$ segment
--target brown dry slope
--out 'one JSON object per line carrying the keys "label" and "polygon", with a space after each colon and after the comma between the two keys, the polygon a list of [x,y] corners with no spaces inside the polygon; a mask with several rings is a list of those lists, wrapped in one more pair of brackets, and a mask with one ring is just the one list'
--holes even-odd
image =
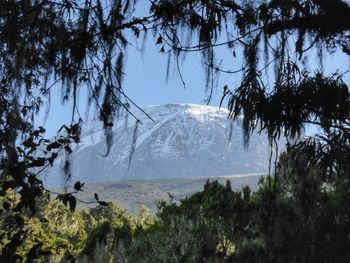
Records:
{"label": "brown dry slope", "polygon": [[[155,200],[169,200],[169,193],[173,196],[175,201],[182,199],[189,195],[202,190],[206,180],[218,180],[218,183],[225,184],[227,180],[231,180],[231,185],[233,189],[240,189],[246,185],[250,186],[253,191],[257,190],[258,186],[258,182],[261,177],[261,174],[251,174],[249,175],[240,175],[204,178],[179,178],[165,179],[143,180],[127,180],[107,182],[103,183],[89,184],[84,187],[84,191],[79,193],[77,197],[82,200],[87,201],[94,201],[94,193],[98,193],[100,200],[116,202],[120,206],[124,208],[129,212],[133,214],[137,214],[139,210],[139,205],[145,205],[150,208],[153,213],[156,211]],[[97,204],[92,204],[88,205],[80,202],[79,207],[94,206]]]}

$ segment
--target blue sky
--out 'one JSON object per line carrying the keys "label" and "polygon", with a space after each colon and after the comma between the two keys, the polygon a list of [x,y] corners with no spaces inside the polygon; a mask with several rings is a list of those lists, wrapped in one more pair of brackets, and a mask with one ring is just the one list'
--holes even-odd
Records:
{"label": "blue sky", "polygon": [[[205,90],[205,75],[201,61],[201,55],[198,53],[192,53],[186,57],[184,61],[180,60],[180,67],[183,78],[186,84],[186,89],[183,85],[175,65],[170,66],[170,74],[168,82],[166,80],[167,54],[163,54],[159,52],[160,46],[155,46],[155,40],[150,32],[146,41],[144,52],[140,52],[142,45],[142,37],[136,42],[130,42],[134,45],[128,48],[126,65],[125,69],[124,88],[128,96],[132,98],[139,106],[152,105],[157,105],[171,103],[188,103],[203,104],[207,96]],[[48,136],[53,136],[63,123],[70,123],[71,115],[72,105],[68,103],[63,106],[61,103],[60,85],[52,90],[50,111],[45,120],[43,110],[37,117],[36,124],[46,126]],[[227,84],[231,88],[235,88],[239,83],[241,76],[221,73],[218,79],[217,87],[214,91],[213,98],[210,105],[214,106],[218,106],[222,95],[223,86]],[[349,60],[343,53],[337,53],[331,56],[326,56],[324,60],[324,68],[326,73],[330,73],[340,69],[341,73],[349,68]],[[221,48],[216,51],[218,61],[223,60],[223,66],[230,70],[234,70],[240,67],[240,58],[233,59],[232,53],[227,48]],[[86,96],[84,96],[84,89],[82,89],[79,105],[79,110],[84,120],[86,120]],[[317,56],[309,57],[309,71],[313,71],[319,67]],[[141,3],[141,16],[146,9],[145,5]],[[313,133],[315,128],[308,128],[308,132]],[[349,84],[349,73],[345,78]],[[274,78],[273,74],[269,74],[270,80]],[[89,120],[94,116],[90,115]]]}
{"label": "blue sky", "polygon": [[[187,87],[183,85],[176,66],[171,63],[169,77],[167,82],[166,76],[166,72],[168,56],[159,52],[160,47],[155,45],[153,37],[149,35],[144,52],[140,52],[140,47],[134,46],[129,47],[126,58],[125,73],[123,85],[126,93],[138,106],[154,105],[158,105],[170,103],[185,103],[204,104],[207,97],[205,89],[205,75],[201,61],[201,55],[196,53],[187,56],[185,60],[180,62],[181,73]],[[72,105],[71,103],[61,104],[60,84],[57,87],[52,90],[50,111],[45,122],[43,116],[43,111],[37,117],[39,125],[45,124],[48,135],[54,135],[55,131],[64,123],[70,122]],[[214,106],[218,106],[222,95],[224,85],[230,83],[238,84],[238,80],[232,76],[220,74],[217,87],[214,91],[210,105]],[[86,97],[82,87],[79,111],[85,119],[86,105]],[[93,118],[91,114],[88,118]]]}
{"label": "blue sky", "polygon": [[[158,52],[159,48],[154,45],[152,37],[149,36],[144,53],[139,52],[137,47],[130,47],[128,51],[125,71],[124,88],[128,96],[132,98],[139,106],[152,105],[157,105],[171,103],[188,103],[203,104],[207,96],[205,90],[205,74],[201,62],[200,54],[192,54],[186,57],[185,61],[181,65],[181,72],[186,85],[185,89],[175,66],[171,66],[169,79],[166,81],[167,56]],[[54,135],[57,130],[61,125],[70,121],[72,104],[68,104],[62,105],[60,101],[60,86],[52,91],[52,101],[49,114],[45,124],[49,136]],[[223,87],[226,83],[230,87],[234,87],[238,85],[240,80],[239,76],[221,73],[218,80],[217,89],[214,90],[213,98],[210,105],[214,106],[218,106],[222,95]],[[338,69],[343,71],[349,68],[349,62],[345,55],[338,53],[332,56],[329,56],[325,59],[324,66],[326,72],[334,72]],[[83,91],[80,101],[80,112],[83,118],[86,118],[85,112],[86,108],[85,104],[86,98]],[[218,57],[227,57],[231,53],[222,50],[218,52]],[[311,66],[316,68],[318,65],[317,57],[309,60]],[[39,124],[44,124],[42,113],[37,116]],[[344,78],[349,82],[349,74]]]}

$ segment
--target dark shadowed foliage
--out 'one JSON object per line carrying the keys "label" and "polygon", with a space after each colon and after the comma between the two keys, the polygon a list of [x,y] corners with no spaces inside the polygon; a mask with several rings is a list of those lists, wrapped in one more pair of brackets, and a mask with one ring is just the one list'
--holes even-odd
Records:
{"label": "dark shadowed foliage", "polygon": [[[28,209],[33,216],[41,207],[36,203],[46,192],[38,176],[45,167],[52,165],[60,152],[71,153],[71,143],[79,143],[81,119],[76,108],[80,90],[88,90],[88,103],[93,111],[103,122],[108,152],[113,140],[111,131],[113,122],[122,108],[133,115],[129,106],[134,103],[125,93],[122,86],[126,49],[129,44],[128,36],[132,34],[137,38],[148,31],[153,31],[156,45],[174,61],[180,75],[179,56],[200,51],[207,78],[208,101],[218,73],[241,74],[241,83],[236,87],[228,84],[223,88],[224,94],[222,104],[226,101],[232,120],[243,114],[244,120],[245,144],[249,144],[249,134],[255,129],[268,134],[272,147],[276,139],[283,135],[290,139],[298,138],[306,124],[315,124],[321,128],[321,133],[313,137],[300,141],[292,150],[303,158],[305,171],[300,173],[306,177],[312,169],[317,174],[315,181],[307,182],[300,188],[331,184],[338,189],[336,198],[349,198],[346,184],[349,180],[350,132],[350,113],[349,90],[341,71],[326,76],[322,68],[306,71],[303,66],[307,63],[306,56],[316,51],[322,66],[323,55],[341,51],[347,57],[350,53],[350,7],[346,1],[338,0],[202,1],[179,0],[175,1],[163,0],[150,1],[149,15],[145,17],[136,17],[137,0],[116,0],[107,5],[101,1],[87,0],[81,1],[13,0],[0,2],[0,160],[1,184],[0,195],[4,197],[8,191],[15,190],[19,195],[19,201],[14,205],[4,202],[3,207],[9,214],[4,220],[19,231],[12,235],[10,230],[11,241],[3,248],[2,255],[13,255],[13,251],[20,246],[26,235],[25,218],[18,213]],[[72,101],[72,121],[62,127],[55,138],[49,140],[44,136],[45,128],[34,129],[33,121],[36,113],[43,107],[49,107],[52,86],[61,86],[62,102]],[[267,259],[284,249],[283,241],[280,249],[275,247],[275,220],[278,216],[279,177],[269,177],[267,185],[266,207],[260,208],[267,214],[265,251]],[[244,66],[234,69],[225,69],[217,59],[215,51],[216,47],[226,47],[235,62],[242,62],[235,53],[242,53]],[[308,244],[296,243],[296,248],[304,249],[300,256],[312,254],[323,245],[318,232],[310,226],[310,232],[316,235],[305,239]],[[83,185],[79,182],[72,193],[57,193],[57,198],[73,211],[76,206],[75,193],[82,190]],[[34,258],[43,248],[39,241],[29,253],[29,258]],[[313,196],[301,197],[300,202],[321,197],[322,193],[318,192]],[[64,167],[67,179],[71,177],[68,156]],[[305,223],[316,218],[301,214],[292,215],[296,217],[301,216]],[[343,232],[343,226],[332,221],[335,231]],[[267,81],[266,74],[275,73],[274,81]],[[345,248],[333,257],[345,255]],[[333,242],[343,244],[347,243],[342,239]],[[304,240],[304,236],[297,236],[296,240]],[[102,206],[107,204],[95,198]]]}

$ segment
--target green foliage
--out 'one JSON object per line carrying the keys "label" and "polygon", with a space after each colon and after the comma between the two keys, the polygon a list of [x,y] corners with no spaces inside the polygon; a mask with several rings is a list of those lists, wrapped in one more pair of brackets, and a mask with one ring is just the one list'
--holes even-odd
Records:
{"label": "green foliage", "polygon": [[133,255],[139,255],[137,262],[314,262],[348,262],[350,258],[350,245],[349,236],[350,232],[349,181],[345,176],[333,182],[324,182],[319,175],[317,166],[309,167],[306,158],[298,153],[295,149],[291,149],[281,157],[276,175],[264,177],[258,191],[251,194],[246,186],[240,191],[232,191],[230,185],[223,186],[215,182],[207,182],[202,191],[184,199],[180,203],[164,202],[159,202],[159,211],[154,225],[139,235],[136,241],[136,251]]}
{"label": "green foliage", "polygon": [[[348,86],[340,72],[326,76],[322,68],[323,52],[331,54],[338,50],[349,56],[350,7],[346,1],[338,0],[202,1],[179,1],[161,0],[151,1],[149,17],[134,17],[136,1],[114,0],[107,8],[99,1],[0,1],[0,134],[1,260],[9,262],[60,261],[65,254],[65,260],[91,261],[188,262],[206,261],[211,262],[235,261],[242,262],[349,262],[349,216],[350,103]],[[59,200],[71,210],[47,199],[45,190],[38,176],[43,169],[53,164],[60,151],[72,152],[70,144],[79,142],[80,128],[76,115],[79,89],[89,89],[88,105],[94,103],[96,112],[104,124],[108,154],[112,141],[113,119],[122,107],[130,113],[129,104],[135,104],[124,92],[122,87],[124,56],[128,42],[125,32],[129,30],[137,37],[149,28],[153,29],[157,44],[162,46],[160,50],[174,56],[177,62],[180,55],[186,52],[201,52],[211,89],[217,72],[242,73],[240,85],[230,89],[229,84],[225,86],[223,99],[228,98],[229,117],[234,119],[243,114],[244,142],[249,143],[249,134],[254,130],[267,131],[271,144],[282,135],[292,138],[298,137],[307,123],[318,125],[324,133],[301,141],[281,158],[275,177],[267,177],[257,193],[251,193],[249,187],[236,192],[215,182],[206,184],[203,192],[187,198],[180,203],[160,203],[158,217],[153,224],[146,212],[143,219],[131,219],[123,211],[95,198],[102,207],[88,212],[74,212],[77,200],[74,194],[82,190],[83,183],[76,183],[74,192],[57,195]],[[61,83],[62,101],[73,101],[71,125],[64,125],[53,140],[44,139],[45,128],[35,130],[32,123],[35,115],[45,104],[49,106],[51,87]],[[234,65],[243,64],[238,70],[223,70],[220,63],[216,63],[214,49],[218,46],[227,46],[234,59]],[[312,51],[317,51],[321,66],[311,73],[303,69]],[[235,61],[237,51],[243,52],[243,63]],[[276,73],[273,84],[267,76],[274,68]],[[66,177],[70,178],[68,158],[65,163]],[[264,54],[259,53],[263,46]]]}
{"label": "green foliage", "polygon": [[136,241],[136,253],[138,262],[197,262],[201,260],[205,262],[221,262],[231,253],[235,250],[232,244],[231,239],[233,232],[233,227],[232,210],[236,209],[236,204],[240,202],[238,196],[231,190],[230,186],[224,187],[220,185],[216,182],[212,183],[207,182],[203,191],[181,201],[180,205],[172,202],[168,203],[164,201],[158,203],[159,210],[155,224],[139,235]]}
{"label": "green foliage", "polygon": [[[108,154],[112,141],[111,127],[120,110],[124,109],[131,114],[130,105],[138,106],[124,93],[122,85],[126,49],[130,42],[127,32],[132,33],[138,38],[142,32],[145,36],[150,29],[154,32],[155,44],[162,45],[161,51],[174,55],[177,62],[180,55],[190,52],[202,52],[207,79],[208,103],[212,94],[215,76],[221,71],[234,74],[242,73],[240,85],[230,89],[230,84],[225,85],[223,98],[228,98],[229,117],[235,119],[243,114],[243,127],[245,134],[245,143],[249,143],[249,134],[254,130],[266,131],[272,142],[281,135],[296,138],[308,123],[319,125],[326,135],[314,139],[330,147],[336,142],[345,158],[349,156],[349,125],[350,105],[348,87],[340,71],[327,76],[320,67],[310,72],[303,69],[308,55],[317,50],[321,62],[325,52],[331,54],[338,50],[349,56],[350,7],[346,1],[339,0],[231,1],[180,1],[158,0],[149,2],[150,9],[147,17],[137,17],[137,0],[117,0],[106,6],[100,1],[27,1],[0,2],[0,168],[2,177],[10,176],[9,188],[23,187],[21,206],[34,208],[33,200],[41,194],[43,187],[36,173],[31,172],[31,168],[43,169],[53,163],[59,151],[72,152],[70,145],[79,141],[79,121],[76,115],[78,98],[80,89],[88,90],[88,106],[94,104],[96,113],[104,124]],[[61,128],[67,136],[58,136],[53,141],[43,138],[44,129],[35,130],[32,124],[35,115],[44,105],[49,106],[51,87],[61,85],[62,101],[72,101],[72,123]],[[214,49],[225,45],[233,56],[233,65],[244,65],[236,70],[223,70],[217,61]],[[75,207],[75,198],[62,196],[61,201]],[[314,147],[317,156],[328,151],[322,147]],[[34,157],[33,153],[39,148],[45,148],[43,155]],[[275,81],[269,81],[268,74],[275,69]],[[66,165],[66,176],[70,177],[68,159]],[[235,55],[242,52],[243,64]],[[323,162],[328,170],[333,162]],[[259,51],[263,46],[264,54]]]}
{"label": "green foliage", "polygon": [[[35,259],[41,262],[49,261],[56,262],[68,251],[74,253],[78,253],[83,245],[87,235],[85,230],[80,226],[84,225],[84,221],[79,213],[74,213],[70,211],[65,207],[59,204],[55,201],[50,201],[48,195],[37,200],[38,211],[33,215],[29,210],[20,212],[7,211],[2,213],[0,220],[2,240],[0,250],[2,251],[1,256],[2,260],[6,259],[14,262],[16,258],[20,262],[28,262]],[[14,191],[9,191],[5,198],[1,200],[2,204],[10,201],[12,206],[20,201],[18,196]],[[16,236],[20,236],[20,243],[15,246],[13,242]],[[13,222],[14,217],[22,222],[22,227],[18,227],[18,222]],[[9,254],[12,259],[8,259]]]}
{"label": "green foliage", "polygon": [[[114,251],[125,247],[129,247],[137,227],[143,229],[152,224],[152,220],[144,207],[142,210],[143,215],[137,218],[127,215],[125,211],[112,204],[108,204],[108,206],[99,206],[90,210],[72,211],[70,209],[54,200],[50,200],[49,196],[46,195],[36,201],[38,211],[33,215],[30,210],[15,212],[11,210],[2,210],[0,217],[0,235],[1,239],[0,244],[0,262],[62,262],[62,260],[69,262],[75,262],[78,258],[85,262],[108,262],[97,260],[99,255],[103,255],[111,260],[116,257]],[[3,206],[6,202],[10,207],[14,206],[19,202],[20,198],[15,192],[9,190],[5,197],[1,198],[0,202]],[[19,223],[23,226],[18,228]]]}
{"label": "green foliage", "polygon": [[[132,17],[136,1],[114,1],[106,7],[101,1],[38,1],[26,0],[24,1],[0,1],[0,8],[0,173],[0,195],[4,195],[7,189],[20,189],[20,200],[17,209],[28,208],[35,212],[35,200],[45,190],[38,176],[46,167],[52,166],[59,153],[66,152],[67,156],[72,153],[71,143],[79,143],[81,118],[76,117],[79,90],[82,86],[91,95],[87,104],[96,106],[96,113],[104,124],[108,148],[112,143],[111,132],[112,120],[122,107],[127,110],[129,103],[134,103],[123,93],[122,84],[124,53],[128,42],[125,37],[126,30],[138,37],[142,28],[149,22],[150,17]],[[45,130],[42,126],[36,129],[33,124],[35,116],[45,103],[48,107],[51,99],[51,91],[54,86],[61,86],[62,102],[73,100],[72,117],[71,125],[62,125],[55,138],[49,140],[44,137]],[[58,196],[59,200],[74,210],[76,206],[76,199],[73,194]],[[71,177],[68,156],[65,163],[66,180]]]}
{"label": "green foliage", "polygon": [[[153,218],[146,207],[141,207],[139,217],[128,215],[124,210],[111,203],[86,210],[74,211],[50,199],[46,195],[36,200],[39,210],[33,215],[29,209],[16,212],[10,209],[2,210],[0,219],[1,227],[1,259],[10,262],[169,262],[322,262],[332,263],[345,262],[350,261],[350,203],[348,171],[343,170],[330,180],[321,178],[317,165],[309,166],[308,159],[295,148],[290,148],[279,160],[275,176],[262,177],[258,191],[252,193],[247,185],[238,191],[233,191],[229,180],[225,186],[215,181],[207,181],[202,191],[187,197],[179,202],[175,203],[169,194],[170,201],[159,201],[157,216]],[[6,196],[1,199],[2,206],[10,208],[20,201],[18,194],[8,189]],[[15,228],[19,224],[24,227]]]}
{"label": "green foliage", "polygon": [[[107,206],[99,206],[90,210],[89,211],[89,215],[97,222],[96,225],[89,229],[89,226],[86,226],[89,233],[90,233],[86,243],[85,247],[80,256],[85,263],[85,261],[92,262],[114,262],[123,258],[123,252],[126,247],[130,247],[135,230],[136,230],[137,220],[132,217],[127,215],[125,211],[119,208],[110,202]],[[101,255],[103,255],[104,260],[100,259]]]}

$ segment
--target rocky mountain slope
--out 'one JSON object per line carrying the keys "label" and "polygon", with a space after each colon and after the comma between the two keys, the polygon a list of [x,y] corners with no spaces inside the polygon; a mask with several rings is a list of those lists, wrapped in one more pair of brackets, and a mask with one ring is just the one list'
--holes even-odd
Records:
{"label": "rocky mountain slope", "polygon": [[[240,120],[234,122],[227,118],[228,110],[207,106],[187,104],[170,104],[168,105],[144,107],[144,111],[152,117],[153,121],[148,118],[145,114],[141,113],[137,115],[143,124],[137,124],[136,120],[127,114],[118,118],[113,129],[113,144],[109,154],[105,157],[106,147],[103,130],[98,123],[91,122],[84,127],[81,142],[75,149],[72,155],[72,181],[80,180],[86,182],[103,182],[124,179],[145,179],[191,177],[208,177],[240,174],[267,173],[269,165],[269,146],[266,136],[254,134],[250,137],[248,151],[243,145],[243,133]],[[44,180],[56,186],[65,180],[59,163],[48,171],[49,176]],[[283,149],[283,142],[279,148]]]}

